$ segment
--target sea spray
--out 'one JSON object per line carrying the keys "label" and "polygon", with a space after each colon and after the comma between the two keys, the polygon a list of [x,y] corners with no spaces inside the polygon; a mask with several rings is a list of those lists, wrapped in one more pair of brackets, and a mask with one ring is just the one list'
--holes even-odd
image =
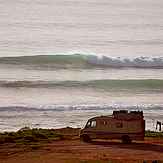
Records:
{"label": "sea spray", "polygon": [[163,67],[163,57],[136,57],[132,58],[126,57],[111,57],[104,55],[97,56],[95,55],[87,55],[86,54],[85,59],[91,63],[99,65],[104,65],[118,67],[141,67],[148,68]]}

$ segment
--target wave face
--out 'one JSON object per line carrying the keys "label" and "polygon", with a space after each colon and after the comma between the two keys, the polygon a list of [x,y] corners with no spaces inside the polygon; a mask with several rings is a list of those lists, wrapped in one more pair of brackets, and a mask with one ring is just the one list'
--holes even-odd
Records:
{"label": "wave face", "polygon": [[104,55],[97,56],[97,55],[74,54],[69,54],[67,55],[40,55],[30,56],[10,57],[4,57],[0,58],[0,64],[6,65],[19,66],[27,66],[39,68],[44,68],[65,69],[69,69],[67,68],[74,69],[84,69],[107,67],[105,68],[114,67],[121,67],[142,68],[163,68],[163,56],[157,57],[137,57],[133,58],[125,57],[111,57]]}

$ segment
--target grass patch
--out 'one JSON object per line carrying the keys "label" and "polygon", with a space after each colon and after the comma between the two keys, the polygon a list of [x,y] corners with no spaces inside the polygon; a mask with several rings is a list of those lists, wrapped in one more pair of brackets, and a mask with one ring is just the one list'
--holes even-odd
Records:
{"label": "grass patch", "polygon": [[162,138],[163,138],[163,132],[156,132],[148,130],[146,131],[145,132],[145,136],[148,137]]}
{"label": "grass patch", "polygon": [[[13,143],[24,144],[28,144],[33,142],[38,143],[48,143],[56,141],[68,139],[69,140],[75,140],[80,138],[77,136],[65,136],[64,134],[60,133],[58,133],[56,129],[36,129],[38,128],[31,129],[27,126],[22,128],[19,131],[15,132],[8,132],[0,133],[0,144]],[[66,129],[68,128],[67,126]]]}

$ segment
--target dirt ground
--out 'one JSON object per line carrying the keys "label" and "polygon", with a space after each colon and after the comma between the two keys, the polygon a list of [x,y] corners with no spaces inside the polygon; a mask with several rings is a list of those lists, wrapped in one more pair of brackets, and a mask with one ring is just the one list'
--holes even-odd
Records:
{"label": "dirt ground", "polygon": [[[28,145],[22,145],[12,144],[4,146],[0,146],[0,163],[6,163],[31,162],[29,163],[36,162],[44,163],[59,162],[57,163],[66,162],[122,162],[126,163],[137,162],[151,162],[156,163],[163,162],[163,139],[153,138],[149,137],[145,137],[145,141],[133,141],[132,144],[124,144],[119,140],[94,140],[90,143],[86,143],[81,140],[67,140],[57,141],[52,143],[42,144],[38,148],[30,150]],[[57,132],[61,132],[67,135],[77,135],[79,130],[78,129],[74,130],[68,129],[60,130]]]}

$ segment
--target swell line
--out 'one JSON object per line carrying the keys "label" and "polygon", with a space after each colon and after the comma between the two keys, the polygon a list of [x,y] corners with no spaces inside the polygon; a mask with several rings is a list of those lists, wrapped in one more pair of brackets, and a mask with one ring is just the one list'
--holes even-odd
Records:
{"label": "swell line", "polygon": [[35,88],[43,88],[68,87],[73,87],[77,88],[81,87],[94,88],[99,87],[97,88],[118,87],[127,87],[125,88],[138,87],[155,88],[159,88],[163,89],[163,80],[148,79],[144,80],[109,80],[105,79],[107,80],[99,80],[81,81],[15,81],[11,82],[7,81],[0,81],[0,87],[7,87],[16,88],[20,87]]}
{"label": "swell line", "polygon": [[1,57],[0,60],[0,64],[4,64],[9,65],[18,66],[18,65],[23,67],[25,65],[32,67],[42,68],[42,67],[46,68],[63,69],[72,68],[76,69],[80,68],[84,69],[91,68],[101,68],[101,66],[104,68],[117,67],[121,67],[142,68],[163,68],[163,56],[157,57],[136,57],[132,58],[126,57],[111,57],[104,55],[92,55],[80,54],[74,53],[76,54],[68,54],[58,55],[60,54],[54,55],[40,55],[30,56],[10,57]]}

